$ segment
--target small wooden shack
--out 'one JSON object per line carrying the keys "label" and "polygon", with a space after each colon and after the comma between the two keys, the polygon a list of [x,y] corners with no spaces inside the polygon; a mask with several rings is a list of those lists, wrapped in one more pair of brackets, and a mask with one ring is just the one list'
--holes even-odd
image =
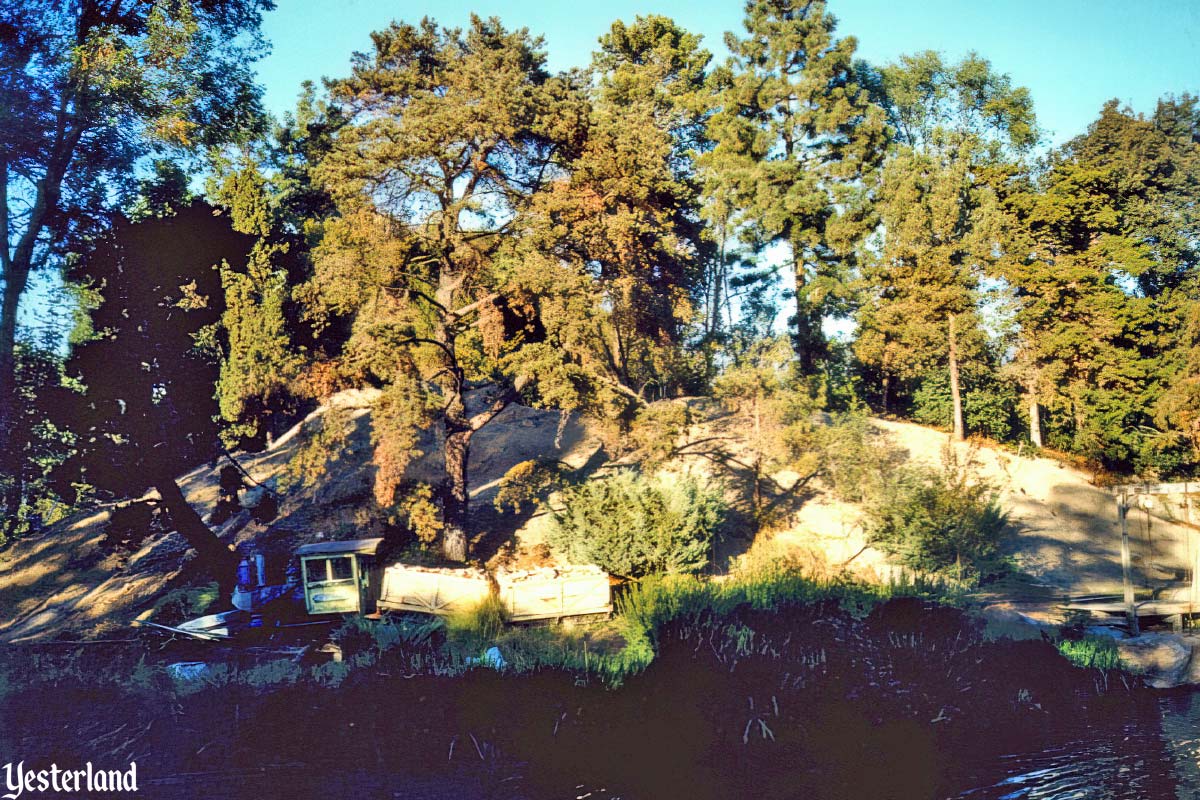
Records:
{"label": "small wooden shack", "polygon": [[311,614],[344,613],[367,613],[372,611],[372,591],[379,578],[375,554],[383,538],[364,539],[313,543],[297,548],[296,554],[300,559],[306,609]]}

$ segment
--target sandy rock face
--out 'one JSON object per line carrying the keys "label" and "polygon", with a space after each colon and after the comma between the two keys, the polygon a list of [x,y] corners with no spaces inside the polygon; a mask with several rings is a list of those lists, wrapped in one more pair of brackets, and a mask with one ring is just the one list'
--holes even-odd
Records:
{"label": "sandy rock face", "polygon": [[1156,688],[1171,688],[1186,683],[1188,676],[1188,668],[1192,653],[1192,647],[1179,637],[1168,634],[1149,633],[1117,642],[1120,657],[1128,669],[1141,672],[1145,677],[1147,685]]}

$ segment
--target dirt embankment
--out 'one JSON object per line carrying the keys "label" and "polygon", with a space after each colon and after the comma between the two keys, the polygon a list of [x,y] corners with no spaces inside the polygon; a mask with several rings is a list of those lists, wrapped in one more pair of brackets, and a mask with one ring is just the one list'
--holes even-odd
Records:
{"label": "dirt embankment", "polygon": [[[55,638],[103,638],[128,636],[130,622],[150,609],[171,588],[201,578],[193,568],[191,554],[178,534],[150,534],[131,554],[113,553],[102,547],[110,508],[101,508],[71,516],[36,536],[17,541],[0,555],[0,642]],[[244,511],[216,529],[221,538],[235,546],[247,543],[267,555],[269,577],[280,577],[289,555],[298,545],[323,539],[334,540],[382,535],[382,518],[373,506],[369,409],[376,396],[372,391],[342,391],[259,454],[235,454],[252,478],[280,493],[280,513],[270,524],[258,524]],[[529,517],[498,516],[490,509],[500,477],[516,463],[540,456],[560,458],[576,468],[603,457],[598,438],[579,418],[513,405],[472,439],[471,480],[478,548],[493,548]],[[284,472],[310,435],[334,410],[346,433],[335,455],[309,484],[294,484],[282,491]],[[178,479],[187,499],[207,518],[218,499],[220,463],[195,469]],[[410,468],[414,479],[437,480],[439,445],[432,435],[420,444],[422,452]],[[248,507],[255,504],[262,489],[244,491],[241,502]]]}
{"label": "dirt embankment", "polygon": [[[1023,456],[997,447],[965,443],[954,445],[961,459],[971,458],[977,463],[979,474],[999,490],[1001,506],[1008,512],[1014,533],[1007,546],[1022,570],[1037,580],[1066,594],[1114,593],[1121,590],[1120,531],[1115,497],[1110,489],[1094,485],[1093,476],[1049,458]],[[1200,541],[1200,533],[1181,518],[1181,509],[1158,502],[1149,507],[1132,510],[1128,518],[1136,582],[1145,587],[1160,588],[1187,577]],[[912,424],[878,420],[877,425],[889,432],[912,459],[936,467],[949,440],[947,433]]]}
{"label": "dirt embankment", "polygon": [[[148,611],[169,589],[196,579],[185,544],[174,534],[151,535],[131,554],[113,554],[101,547],[109,510],[100,508],[66,519],[37,536],[16,542],[0,555],[0,640],[126,637],[131,620]],[[1004,449],[958,444],[959,459],[973,458],[981,476],[997,487],[1014,526],[1008,548],[1022,569],[1054,595],[1112,592],[1120,587],[1119,532],[1112,493],[1093,485],[1088,475],[1049,459],[1025,457]],[[333,408],[346,431],[340,450],[309,485],[296,484],[281,493],[280,515],[268,525],[255,524],[244,512],[223,525],[218,533],[233,546],[249,542],[280,570],[295,546],[320,539],[343,539],[382,535],[382,518],[373,506],[370,425],[371,391],[349,391],[336,396],[261,453],[237,456],[254,479],[279,491],[285,469]],[[579,418],[513,405],[473,439],[470,476],[475,551],[485,559],[505,542],[538,543],[544,534],[548,514],[495,512],[491,503],[504,472],[522,461],[539,457],[557,458],[588,475],[608,461],[597,432]],[[886,578],[893,570],[882,554],[867,546],[858,507],[838,501],[813,484],[772,534],[771,551],[807,555],[834,569],[847,568],[869,578]],[[1135,570],[1141,584],[1160,587],[1186,575],[1199,540],[1193,529],[1164,519],[1178,510],[1158,507],[1152,513],[1139,510],[1130,515]],[[937,467],[949,440],[946,433],[911,424],[877,420],[876,425],[915,461]],[[696,401],[702,421],[689,432],[689,440],[718,444],[734,456],[746,450],[746,433],[731,415],[721,414],[712,402]],[[217,500],[219,465],[200,467],[179,479],[187,497],[206,517]],[[440,473],[440,444],[432,434],[419,444],[422,452],[409,469],[416,479],[437,481]],[[751,543],[729,536],[717,544],[716,567],[722,567]],[[679,469],[711,472],[711,461],[697,454],[679,461]],[[789,486],[799,475],[774,475],[781,486]],[[243,503],[252,506],[260,489],[245,492]]]}

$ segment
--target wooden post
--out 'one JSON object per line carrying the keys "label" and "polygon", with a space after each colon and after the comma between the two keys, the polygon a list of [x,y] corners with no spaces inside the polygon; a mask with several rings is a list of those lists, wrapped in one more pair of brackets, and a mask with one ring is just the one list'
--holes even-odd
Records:
{"label": "wooden post", "polygon": [[1130,632],[1135,636],[1139,633],[1131,571],[1131,558],[1127,517],[1127,507],[1128,495],[1123,492],[1119,495],[1118,504],[1118,513],[1121,529],[1121,553],[1123,576],[1124,599]]}
{"label": "wooden post", "polygon": [[[1192,563],[1193,569],[1190,596],[1190,600],[1193,607],[1188,610],[1194,614],[1196,604],[1200,602],[1200,546],[1197,547],[1196,534],[1189,529],[1187,533],[1189,545],[1189,550],[1193,558]],[[1184,482],[1184,506],[1185,520],[1190,527],[1192,520],[1190,493],[1190,483]]]}

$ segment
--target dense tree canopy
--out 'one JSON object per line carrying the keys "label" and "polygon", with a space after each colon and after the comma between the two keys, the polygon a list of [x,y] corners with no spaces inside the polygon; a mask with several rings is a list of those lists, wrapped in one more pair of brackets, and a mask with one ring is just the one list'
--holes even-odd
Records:
{"label": "dense tree canopy", "polygon": [[[1016,289],[1021,346],[1017,359],[1029,377],[1031,393],[1052,412],[1050,437],[1054,444],[1120,468],[1172,472],[1180,467],[1179,447],[1153,427],[1155,411],[1171,404],[1163,395],[1185,396],[1173,388],[1184,373],[1188,352],[1188,317],[1198,299],[1196,187],[1200,186],[1200,132],[1195,99],[1186,96],[1178,100],[1162,100],[1153,116],[1143,118],[1109,103],[1087,133],[1052,154],[1047,172],[1027,190],[1011,199],[1028,237],[1027,257],[1015,263],[1008,277]],[[1169,413],[1159,418],[1170,424],[1187,424]]]}
{"label": "dense tree canopy", "polygon": [[781,242],[788,247],[796,297],[795,344],[804,373],[812,374],[825,357],[822,316],[837,311],[844,296],[842,287],[857,242],[867,233],[864,180],[877,167],[886,144],[887,128],[883,111],[871,99],[854,68],[855,38],[835,36],[836,21],[821,0],[749,0],[746,5],[745,39],[728,33],[726,43],[733,56],[713,77],[720,92],[709,130],[716,145],[705,160],[749,227],[743,235],[760,242]]}
{"label": "dense tree canopy", "polygon": [[87,485],[115,497],[136,497],[150,487],[157,490],[175,528],[184,535],[211,574],[223,583],[231,578],[235,564],[230,550],[212,533],[184,499],[175,477],[220,453],[218,419],[214,388],[219,375],[218,328],[224,304],[219,267],[222,263],[244,268],[254,239],[236,232],[207,205],[196,202],[167,217],[120,223],[73,267],[72,277],[100,289],[103,298],[90,311],[91,338],[75,347],[63,370],[82,390],[65,392],[57,399],[63,425],[75,434],[74,453],[59,469],[61,481]]}
{"label": "dense tree canopy", "polygon": [[[271,126],[262,116],[249,65],[264,49],[256,29],[269,0],[166,0],[150,3],[0,2],[0,96],[28,100],[0,104],[0,185],[6,210],[0,315],[0,485],[9,508],[46,508],[48,470],[104,494],[128,496],[156,486],[178,527],[214,568],[229,555],[186,505],[172,478],[228,445],[258,447],[336,390],[367,385],[382,390],[371,417],[376,505],[390,523],[416,525],[453,561],[468,558],[473,529],[469,503],[472,437],[516,401],[603,420],[613,449],[651,469],[689,423],[680,396],[714,395],[755,430],[748,457],[756,489],[776,467],[812,475],[814,414],[863,406],[951,429],[1065,450],[1109,469],[1161,476],[1194,475],[1200,456],[1200,107],[1192,96],[1167,97],[1144,116],[1110,102],[1084,134],[1045,153],[1029,93],[976,53],[954,63],[925,51],[883,66],[864,63],[823,0],[751,0],[720,64],[697,35],[659,14],[613,23],[577,69],[553,75],[537,35],[474,16],[462,27],[397,21],[373,36],[346,76],[303,86],[296,110]],[[14,315],[32,269],[79,254],[70,271],[87,314],[68,356],[16,339]],[[415,485],[409,475],[420,442],[433,442],[443,465],[435,486]],[[207,205],[188,200],[202,184]]]}
{"label": "dense tree canopy", "polygon": [[[0,469],[11,476],[20,476],[19,448],[8,446],[9,436],[19,436],[14,390],[16,328],[19,305],[32,273],[85,236],[103,229],[109,216],[137,187],[134,166],[148,153],[219,144],[254,129],[262,115],[250,65],[266,46],[257,35],[262,12],[273,7],[271,0],[208,0],[168,2],[78,0],[0,0],[0,283]],[[22,483],[10,480],[0,517],[13,519],[22,500]]]}
{"label": "dense tree canopy", "polygon": [[1007,247],[996,191],[1019,166],[1019,159],[1034,142],[1035,128],[1027,90],[1011,87],[1006,76],[995,73],[987,62],[973,55],[954,65],[945,64],[937,53],[928,52],[906,57],[880,71],[880,102],[888,111],[895,137],[882,174],[875,205],[881,227],[864,260],[863,280],[866,296],[858,314],[859,329],[855,347],[858,358],[878,372],[882,408],[887,413],[893,382],[918,380],[936,369],[947,369],[952,400],[952,427],[957,438],[962,439],[965,429],[960,382],[960,363],[985,349],[979,319],[979,286],[990,266]]}

